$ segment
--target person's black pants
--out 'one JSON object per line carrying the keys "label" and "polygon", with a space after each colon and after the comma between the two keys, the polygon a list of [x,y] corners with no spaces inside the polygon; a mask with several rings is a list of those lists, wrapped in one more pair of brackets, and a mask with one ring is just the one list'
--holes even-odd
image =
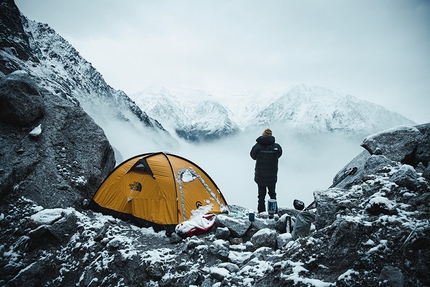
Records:
{"label": "person's black pants", "polygon": [[258,212],[262,212],[266,211],[265,200],[266,194],[268,190],[268,192],[270,199],[276,199],[275,184],[268,186],[264,186],[258,185]]}

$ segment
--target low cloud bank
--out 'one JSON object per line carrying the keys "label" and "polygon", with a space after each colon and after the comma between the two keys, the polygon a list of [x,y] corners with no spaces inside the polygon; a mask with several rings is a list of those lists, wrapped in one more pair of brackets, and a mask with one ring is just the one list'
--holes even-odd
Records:
{"label": "low cloud bank", "polygon": [[[361,139],[347,138],[337,135],[302,135],[280,128],[273,128],[274,136],[283,149],[283,154],[279,162],[279,167],[277,188],[278,206],[292,207],[293,199],[300,199],[309,205],[313,200],[313,191],[331,186],[334,175],[359,153],[363,150],[360,146]],[[178,144],[168,146],[168,143],[160,141],[158,146],[144,134],[132,139],[115,139],[122,144],[118,148],[123,156],[124,160],[137,154],[149,152],[164,151],[182,156],[192,161],[206,171],[218,186],[229,204],[242,206],[251,209],[257,209],[257,186],[253,179],[255,162],[251,158],[249,153],[257,137],[262,134],[260,130],[253,130],[210,143],[190,144],[183,141]]]}
{"label": "low cloud bank", "polygon": [[[279,206],[292,207],[293,200],[297,198],[303,200],[307,205],[313,201],[313,191],[317,189],[324,189],[331,185],[333,177],[341,169],[361,151],[358,140],[341,138],[337,136],[322,135],[306,136],[285,132],[278,132],[275,136],[277,142],[283,147],[283,154],[279,161],[278,182],[276,188]],[[207,171],[218,185],[229,204],[234,204],[253,209],[257,208],[257,186],[253,179],[255,162],[250,157],[249,153],[260,133],[249,133],[236,137],[212,144],[197,147],[190,153],[189,157]]]}

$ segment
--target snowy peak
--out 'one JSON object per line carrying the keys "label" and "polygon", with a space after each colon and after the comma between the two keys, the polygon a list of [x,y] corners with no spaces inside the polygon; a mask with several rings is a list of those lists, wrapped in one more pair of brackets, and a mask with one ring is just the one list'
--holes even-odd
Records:
{"label": "snowy peak", "polygon": [[156,86],[152,86],[144,90],[131,96],[136,102],[139,107],[146,112],[149,116],[158,120],[168,129],[172,129],[180,137],[190,141],[206,141],[220,138],[222,136],[236,133],[239,129],[235,123],[229,117],[229,111],[210,95],[201,90],[197,90],[181,88],[169,89]]}
{"label": "snowy peak", "polygon": [[199,134],[201,139],[212,139],[235,133],[265,126],[276,126],[293,130],[302,133],[341,133],[350,136],[363,136],[398,125],[411,125],[416,124],[397,113],[389,111],[381,106],[359,99],[351,95],[338,93],[322,87],[313,87],[302,84],[293,87],[283,94],[263,92],[251,94],[230,95],[226,94],[213,96],[200,90],[184,89],[169,89],[161,87],[151,87],[139,93],[132,95],[141,109],[146,111],[148,115],[158,120],[165,126],[169,126],[180,136],[189,140],[196,140],[194,136],[188,137],[189,134]]}
{"label": "snowy peak", "polygon": [[134,93],[133,98],[138,106],[148,114],[157,117],[159,121],[160,121],[168,125],[178,121],[182,121],[186,115],[178,113],[181,109],[181,104],[179,100],[174,96],[166,89],[162,87],[153,86],[143,91],[135,94]]}
{"label": "snowy peak", "polygon": [[342,99],[342,95],[320,87],[309,87],[302,84],[294,87],[275,101],[269,106],[261,111],[257,117],[266,123],[291,121],[296,124],[305,125],[310,121],[319,122],[322,115],[330,115],[336,108],[337,102]]}
{"label": "snowy peak", "polygon": [[351,95],[338,93],[332,91],[321,87],[311,87],[304,85],[300,85],[294,87],[275,101],[269,106],[259,112],[255,118],[248,126],[257,125],[285,125],[302,133],[316,133],[339,132],[349,135],[357,135],[361,136],[391,127],[404,124],[413,125],[413,122],[398,114],[391,112],[380,106],[357,98]]}

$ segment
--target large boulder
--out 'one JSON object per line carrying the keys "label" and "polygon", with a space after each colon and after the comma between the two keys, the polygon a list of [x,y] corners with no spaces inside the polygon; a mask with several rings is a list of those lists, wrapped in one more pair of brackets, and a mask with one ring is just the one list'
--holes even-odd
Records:
{"label": "large boulder", "polygon": [[[72,206],[79,207],[83,198],[88,198],[92,196],[101,182],[114,167],[115,163],[114,153],[102,129],[84,112],[82,108],[45,90],[38,87],[25,72],[17,71],[0,79],[0,104],[2,108],[2,115],[0,119],[0,197],[13,196],[24,196],[47,208]],[[7,112],[3,113],[3,108],[7,108]]]}
{"label": "large boulder", "polygon": [[334,178],[332,188],[337,188],[348,189],[354,185],[361,184],[364,178],[368,175],[377,173],[383,171],[393,164],[394,164],[392,160],[383,155],[370,155],[368,151],[364,151],[357,156],[340,171],[338,173]]}
{"label": "large boulder", "polygon": [[422,167],[424,177],[429,181],[429,174],[428,169],[430,158],[430,123],[411,127],[402,126],[386,130],[366,137],[361,145],[365,150],[358,155],[334,176],[332,187],[343,188],[347,189],[357,184],[361,183],[366,175],[373,174],[383,171],[386,167],[391,165],[396,162],[404,163],[413,167]]}
{"label": "large boulder", "polygon": [[316,228],[320,229],[333,223],[336,219],[336,215],[340,210],[350,208],[355,205],[355,201],[347,200],[335,200],[340,197],[345,193],[345,189],[332,188],[325,190],[316,190],[313,194],[317,205]]}
{"label": "large boulder", "polygon": [[[370,154],[383,155],[391,160],[416,166],[419,162],[423,161],[427,166],[429,158],[428,146],[429,132],[429,124],[421,125],[422,126],[412,127],[402,126],[383,131],[369,136],[365,138],[361,146],[367,150]],[[416,158],[418,149],[420,150],[419,159]]]}
{"label": "large boulder", "polygon": [[[43,98],[32,82],[26,76],[19,77],[20,72],[15,72],[11,77],[1,80],[0,85],[0,110],[2,111],[0,114],[0,120],[6,123],[19,127],[27,127],[37,119],[43,116]],[[18,81],[13,79],[20,77]]]}

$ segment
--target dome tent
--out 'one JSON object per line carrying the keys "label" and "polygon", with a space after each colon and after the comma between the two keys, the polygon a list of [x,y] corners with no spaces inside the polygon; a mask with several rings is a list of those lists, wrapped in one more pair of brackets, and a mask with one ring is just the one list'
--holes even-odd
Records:
{"label": "dome tent", "polygon": [[220,190],[207,173],[194,163],[180,156],[161,152],[138,155],[127,160],[118,165],[102,183],[90,202],[89,207],[93,210],[125,220],[129,220],[142,227],[152,227],[157,231],[165,229],[169,232],[173,232],[176,225],[189,219],[192,215],[192,211],[201,207],[210,208],[210,213],[220,213],[226,211],[228,206]]}

